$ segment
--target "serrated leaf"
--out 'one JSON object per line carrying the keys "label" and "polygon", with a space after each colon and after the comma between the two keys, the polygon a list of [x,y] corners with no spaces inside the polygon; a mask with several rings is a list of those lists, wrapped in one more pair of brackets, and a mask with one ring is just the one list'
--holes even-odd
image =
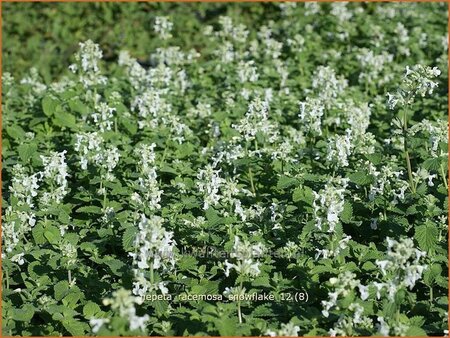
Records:
{"label": "serrated leaf", "polygon": [[54,296],[56,300],[62,300],[68,292],[69,290],[69,282],[64,280],[59,282],[54,285]]}
{"label": "serrated leaf", "polygon": [[434,158],[430,158],[424,161],[422,165],[423,168],[429,170],[438,171],[440,170],[441,162],[440,158],[438,157]]}
{"label": "serrated leaf", "polygon": [[122,271],[120,271],[125,265],[123,262],[117,259],[111,259],[104,262],[106,263],[104,264],[108,265],[108,266],[114,274],[118,276],[122,276]]}
{"label": "serrated leaf", "polygon": [[353,216],[353,208],[351,203],[345,200],[343,210],[339,216],[341,220],[345,223],[347,223],[351,221]]}
{"label": "serrated leaf", "polygon": [[284,190],[288,188],[297,184],[298,182],[299,181],[295,178],[287,176],[281,176],[278,180],[277,185],[277,189],[280,190]]}
{"label": "serrated leaf", "polygon": [[372,164],[377,165],[381,163],[382,159],[382,154],[380,153],[372,153],[374,154],[369,154],[365,155],[366,157]]}
{"label": "serrated leaf", "polygon": [[76,119],[75,116],[65,111],[58,111],[58,108],[57,111],[53,120],[53,121],[57,126],[70,128],[71,129],[77,129]]}
{"label": "serrated leaf", "polygon": [[294,191],[292,197],[293,201],[296,202],[301,201],[306,203],[307,204],[312,206],[314,200],[314,196],[313,191],[310,187],[306,186],[301,186],[303,187],[297,187]]}
{"label": "serrated leaf", "polygon": [[81,298],[83,294],[79,292],[73,292],[71,293],[70,293],[62,299],[62,303],[68,308],[75,309],[76,306],[78,302]]}
{"label": "serrated leaf", "polygon": [[101,311],[100,306],[95,303],[91,301],[87,302],[83,308],[83,315],[86,317],[84,318],[90,319],[94,317],[97,313]]}
{"label": "serrated leaf", "polygon": [[13,319],[17,321],[28,322],[30,322],[33,317],[35,312],[35,308],[31,305],[26,303],[23,307],[18,309],[16,308],[13,309]]}
{"label": "serrated leaf", "polygon": [[73,336],[84,336],[85,332],[83,323],[77,321],[72,319],[73,320],[66,320],[62,321],[62,323],[65,329]]}
{"label": "serrated leaf", "polygon": [[61,235],[59,229],[54,226],[47,226],[43,234],[44,236],[50,244],[57,244],[61,239]]}
{"label": "serrated leaf", "polygon": [[368,185],[368,184],[372,183],[373,180],[371,176],[361,171],[360,171],[358,172],[357,172],[349,174],[348,179],[349,177],[350,181],[360,186]]}
{"label": "serrated leaf", "polygon": [[439,233],[439,231],[433,223],[428,223],[416,227],[414,236],[418,243],[420,248],[425,251],[433,250],[436,246]]}
{"label": "serrated leaf", "polygon": [[32,230],[32,235],[34,240],[36,244],[44,244],[46,241],[46,239],[44,235],[45,230],[41,224],[37,224]]}
{"label": "serrated leaf", "polygon": [[25,132],[20,126],[16,125],[10,125],[12,126],[8,126],[5,128],[8,135],[14,139],[23,139],[24,135],[25,137]]}
{"label": "serrated leaf", "polygon": [[46,95],[42,100],[42,108],[45,115],[49,117],[53,115],[55,113],[56,109],[56,108],[59,104],[59,101],[55,98],[49,95]]}
{"label": "serrated leaf", "polygon": [[432,285],[436,278],[437,277],[442,274],[442,267],[438,264],[434,263],[425,270],[424,275],[424,282],[428,285]]}
{"label": "serrated leaf", "polygon": [[17,147],[17,149],[19,156],[23,162],[28,162],[33,156],[36,152],[37,150],[37,146],[35,143],[32,143],[28,144],[22,144]]}
{"label": "serrated leaf", "polygon": [[408,337],[415,336],[427,336],[427,334],[422,328],[415,326],[411,326],[407,331],[405,335],[406,336],[410,336]]}
{"label": "serrated leaf", "polygon": [[126,229],[122,236],[122,243],[123,249],[127,252],[132,251],[133,247],[133,243],[135,239],[137,233],[137,229],[134,227],[130,227]]}

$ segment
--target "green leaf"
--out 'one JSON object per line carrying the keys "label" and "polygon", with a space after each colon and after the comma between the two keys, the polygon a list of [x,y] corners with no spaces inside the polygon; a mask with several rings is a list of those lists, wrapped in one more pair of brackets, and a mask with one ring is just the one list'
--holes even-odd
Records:
{"label": "green leaf", "polygon": [[123,234],[122,239],[122,243],[123,249],[127,252],[132,251],[133,247],[133,242],[135,238],[137,233],[137,229],[134,227],[128,227]]}
{"label": "green leaf", "polygon": [[414,236],[418,243],[420,248],[425,251],[428,251],[433,249],[436,247],[439,231],[433,223],[428,223],[416,227]]}
{"label": "green leaf", "polygon": [[313,191],[310,187],[306,186],[302,186],[296,188],[293,193],[292,198],[294,202],[302,201],[311,206],[312,206],[314,200],[314,196]]}
{"label": "green leaf", "polygon": [[369,154],[365,155],[366,157],[372,164],[377,165],[381,163],[382,159],[382,154],[380,153],[372,153],[374,154]]}
{"label": "green leaf", "polygon": [[207,209],[205,213],[206,219],[207,219],[210,226],[214,226],[222,223],[222,219],[214,209],[210,207],[210,208]]}
{"label": "green leaf", "polygon": [[69,290],[69,282],[64,280],[59,282],[54,285],[54,296],[56,300],[62,300],[68,292]]}
{"label": "green leaf", "polygon": [[415,326],[411,326],[407,331],[405,335],[406,336],[410,336],[408,337],[415,336],[427,336],[427,334],[422,328]]}
{"label": "green leaf", "polygon": [[57,244],[61,239],[60,231],[54,226],[47,226],[45,229],[44,233],[44,237],[47,239],[50,244]]}
{"label": "green leaf", "polygon": [[95,303],[91,301],[87,302],[83,308],[83,314],[85,318],[90,319],[94,317],[97,313],[101,311],[100,306]]}
{"label": "green leaf", "polygon": [[59,111],[57,110],[55,117],[53,121],[57,126],[70,128],[71,129],[77,129],[76,119],[75,116],[67,112],[63,111]]}
{"label": "green leaf", "polygon": [[424,169],[438,171],[440,170],[441,162],[440,158],[438,157],[434,158],[430,158],[424,161],[422,165]]}
{"label": "green leaf", "polygon": [[79,300],[82,298],[83,294],[80,292],[72,292],[63,298],[62,303],[68,308],[75,309]]}
{"label": "green leaf", "polygon": [[360,186],[367,185],[371,183],[372,183],[373,180],[372,177],[361,171],[357,171],[359,172],[352,173],[347,177],[351,180],[350,181]]}
{"label": "green leaf", "polygon": [[99,214],[103,214],[103,212],[101,208],[97,206],[82,206],[75,211],[78,213],[86,213]]}
{"label": "green leaf", "polygon": [[435,263],[434,263],[425,270],[424,275],[424,281],[427,285],[431,286],[437,277],[441,275],[442,271],[442,267],[439,264]]}
{"label": "green leaf", "polygon": [[219,332],[220,337],[221,336],[232,336],[236,334],[237,324],[236,320],[234,318],[228,317],[229,318],[224,317],[219,320],[215,320],[215,324]]}
{"label": "green leaf", "polygon": [[73,336],[84,336],[85,332],[83,323],[77,321],[73,319],[69,320],[64,320],[62,323],[65,329]]}
{"label": "green leaf", "polygon": [[114,274],[118,276],[122,276],[123,272],[122,274],[121,268],[125,266],[125,264],[121,261],[117,259],[111,259],[104,262],[106,263],[104,264],[108,265],[108,266]]}
{"label": "green leaf", "polygon": [[56,108],[59,104],[59,101],[55,98],[49,95],[46,95],[42,100],[42,108],[45,115],[50,117],[50,116],[54,114],[56,110]]}
{"label": "green leaf", "polygon": [[25,131],[18,125],[10,125],[12,126],[8,126],[5,128],[8,135],[14,139],[19,139],[19,140],[23,139],[25,135]]}
{"label": "green leaf", "polygon": [[278,179],[277,188],[279,190],[284,190],[294,185],[298,184],[298,180],[295,178],[287,176],[282,176]]}
{"label": "green leaf", "polygon": [[85,115],[89,112],[89,107],[88,107],[78,99],[73,99],[69,101],[69,107],[72,111]]}
{"label": "green leaf", "polygon": [[33,156],[36,153],[37,149],[37,145],[34,143],[30,143],[32,144],[22,144],[17,147],[17,149],[19,156],[23,162],[28,162]]}
{"label": "green leaf", "polygon": [[345,223],[347,223],[351,221],[353,216],[353,208],[351,203],[347,201],[345,201],[343,210],[340,215],[340,219]]}
{"label": "green leaf", "polygon": [[45,230],[42,225],[38,223],[32,230],[32,235],[34,240],[36,244],[44,244],[46,241],[46,239],[44,235]]}
{"label": "green leaf", "polygon": [[22,308],[18,309],[14,308],[13,310],[13,314],[12,316],[14,320],[19,321],[26,322],[30,322],[33,317],[35,312],[35,308],[31,305],[29,304],[25,304]]}
{"label": "green leaf", "polygon": [[[194,256],[188,255],[182,255],[179,261],[178,262],[178,266],[181,271],[191,270],[195,270],[197,267],[198,262],[196,258]],[[206,256],[206,251],[205,254]]]}

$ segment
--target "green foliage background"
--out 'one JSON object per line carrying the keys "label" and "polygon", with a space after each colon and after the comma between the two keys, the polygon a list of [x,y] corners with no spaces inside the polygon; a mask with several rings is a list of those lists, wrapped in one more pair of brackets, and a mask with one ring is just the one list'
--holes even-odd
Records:
{"label": "green foliage background", "polygon": [[[380,232],[369,231],[369,205],[364,202],[346,203],[343,228],[356,242],[339,258],[346,265],[324,260],[320,265],[313,259],[315,247],[308,241],[314,228],[313,223],[297,228],[311,212],[312,188],[318,190],[327,179],[329,168],[315,160],[306,170],[315,170],[313,175],[304,175],[303,168],[291,168],[299,177],[284,176],[279,165],[256,159],[239,162],[240,169],[250,165],[259,177],[260,199],[286,201],[285,232],[282,238],[271,232],[269,221],[265,240],[275,249],[282,248],[288,239],[297,239],[303,246],[301,259],[266,262],[263,276],[247,285],[251,289],[275,292],[291,288],[308,289],[313,297],[309,303],[246,305],[245,312],[248,321],[242,325],[237,322],[233,303],[219,306],[206,302],[180,306],[174,314],[166,317],[167,302],[157,303],[139,312],[152,312],[152,335],[176,334],[259,335],[290,320],[301,327],[301,334],[326,335],[338,317],[322,318],[320,300],[327,298],[327,280],[344,271],[354,271],[368,281],[379,276],[374,263],[385,250],[385,236],[415,238],[415,244],[429,254],[427,264],[435,267],[416,288],[398,301],[398,307],[407,313],[412,335],[441,335],[445,327],[442,320],[447,307],[447,232],[424,220],[447,212],[447,192],[438,177],[433,189],[422,184],[417,195],[408,194],[406,203],[398,207],[386,205],[389,201],[379,198],[374,209],[387,208],[390,219],[379,223]],[[133,224],[127,206],[129,191],[124,182],[133,178],[132,160],[121,162],[121,183],[108,187],[118,192],[110,201],[120,208],[118,233],[89,226],[102,214],[100,199],[95,199],[95,179],[86,174],[71,178],[71,187],[81,183],[88,189],[67,199],[65,206],[55,211],[46,235],[35,230],[29,244],[33,246],[33,261],[26,270],[11,277],[11,286],[27,289],[31,294],[27,302],[9,290],[3,294],[7,310],[4,326],[7,334],[38,335],[54,334],[77,335],[90,333],[89,320],[93,315],[112,316],[107,307],[102,306],[102,300],[110,291],[124,285],[130,290],[133,278],[126,260]],[[3,70],[19,80],[34,66],[47,84],[67,75],[79,42],[89,39],[99,43],[104,53],[104,73],[124,79],[117,64],[118,52],[125,49],[145,67],[152,66],[148,55],[162,45],[152,29],[155,16],[168,15],[174,23],[174,37],[169,44],[182,46],[183,50],[195,49],[203,55],[211,55],[216,48],[203,34],[204,25],[217,25],[218,16],[226,15],[250,28],[283,19],[276,4],[213,3],[3,3]],[[385,90],[394,90],[406,67],[427,60],[440,68],[439,86],[433,95],[413,104],[413,124],[426,118],[436,121],[445,121],[447,112],[447,60],[442,57],[442,34],[447,31],[446,4],[403,4],[417,8],[393,22],[374,14],[376,7],[389,4],[364,3],[350,6],[361,6],[367,14],[364,19],[347,26],[353,46],[346,46],[327,34],[340,26],[328,16],[301,16],[293,29],[302,32],[308,24],[314,24],[316,34],[301,54],[292,56],[290,66],[297,67],[297,57],[302,60],[298,68],[289,70],[296,77],[288,84],[300,93],[311,84],[314,71],[318,65],[327,64],[348,79],[353,100],[373,103],[370,130],[380,143],[390,135],[394,114],[385,108]],[[167,194],[162,212],[181,244],[202,244],[196,233],[179,226],[185,215],[205,215],[212,234],[209,245],[230,250],[232,242],[221,229],[237,220],[222,217],[213,209],[201,210],[201,197],[193,193],[195,174],[190,165],[200,168],[208,162],[195,152],[203,146],[214,144],[215,139],[201,134],[182,146],[170,144],[165,160],[183,159],[178,168],[167,165],[158,174]],[[3,192],[7,191],[11,181],[11,166],[21,161],[32,167],[39,163],[38,152],[62,149],[73,142],[71,136],[79,126],[58,120],[39,103],[31,107],[12,109],[4,115]],[[397,53],[395,44],[387,45],[387,51],[396,55],[390,70],[397,75],[387,87],[358,88],[358,64],[349,47],[369,47],[368,39],[374,26],[381,26],[392,37],[398,21],[410,30],[420,26],[430,39],[428,48],[421,48],[413,33],[408,57]],[[65,271],[58,271],[59,259],[54,255],[51,230],[59,237],[58,222],[64,222],[69,214],[82,229],[84,238],[71,237],[80,248],[78,285],[69,289]],[[172,276],[177,287],[177,277],[187,275],[184,287],[199,293],[223,291],[223,287],[233,285],[233,279],[224,278],[222,272],[208,260],[185,258],[179,264],[178,276]],[[245,114],[246,102],[240,102],[240,109],[230,113],[211,89],[223,90],[221,81],[228,76],[227,71],[215,74],[212,65],[206,64],[207,73],[194,84],[219,107],[214,118],[220,121],[227,137],[232,136],[230,125]],[[159,135],[138,131],[136,120],[120,117],[118,123],[122,132],[110,137],[128,154],[136,143],[150,139],[158,144],[159,157],[169,131]],[[360,168],[341,173],[350,179],[354,194],[362,197],[372,178]],[[279,102],[281,114],[277,118],[284,127],[297,119],[297,102]],[[421,148],[428,140],[418,137],[411,141],[416,151],[413,163],[415,168],[427,162],[427,151]],[[192,190],[189,196],[180,195],[172,184],[180,173],[188,178]],[[191,108],[198,98],[193,96],[175,103],[181,111]],[[44,294],[57,303],[42,311],[38,300]],[[37,132],[36,144],[23,144],[24,131]],[[387,156],[368,156],[367,160],[378,166],[386,165]],[[378,308],[388,318],[396,309],[385,303]],[[173,324],[169,331],[157,326],[161,317]],[[333,59],[323,53],[329,49],[338,50],[343,55]],[[92,107],[69,110],[75,119]],[[122,334],[135,334],[116,318]],[[24,106],[20,96],[11,100],[13,108]],[[190,121],[199,130],[206,127],[202,122]],[[270,74],[260,86],[271,86]],[[378,145],[377,152],[395,151]],[[323,12],[329,11],[330,4],[321,4]],[[442,164],[428,161],[428,168]],[[325,149],[325,142],[319,143],[320,152]],[[125,80],[115,88],[126,88]],[[62,95],[57,99],[65,104],[66,97]],[[436,196],[431,206],[428,195]],[[41,281],[43,285],[36,286],[32,280]],[[45,254],[54,257],[48,263]],[[375,304],[366,304],[367,308],[375,308]],[[69,166],[77,168],[73,159]],[[365,336],[377,333],[364,331]],[[257,33],[252,28],[251,39]],[[22,95],[28,89],[20,88]]]}

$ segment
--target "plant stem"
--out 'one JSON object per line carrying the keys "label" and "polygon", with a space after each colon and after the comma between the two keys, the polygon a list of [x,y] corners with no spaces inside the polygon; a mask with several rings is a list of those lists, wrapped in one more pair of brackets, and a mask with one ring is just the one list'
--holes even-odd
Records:
{"label": "plant stem", "polygon": [[[238,300],[238,305],[237,303],[238,311],[238,315],[239,323],[242,324],[242,320],[241,305],[241,300],[239,296]],[[241,293],[243,288],[243,284],[242,280],[241,280],[239,288],[240,294]],[[241,294],[238,295],[240,296]]]}
{"label": "plant stem", "polygon": [[442,164],[440,166],[440,171],[444,185],[446,189],[447,190],[448,190],[448,186],[447,177],[446,177],[444,168]]}
{"label": "plant stem", "polygon": [[70,285],[72,282],[71,270],[69,268],[68,271],[68,281]]}
{"label": "plant stem", "polygon": [[415,193],[416,190],[415,187],[412,174],[412,170],[409,153],[407,149],[406,143],[406,139],[404,142],[404,144],[405,148],[404,153],[407,165],[408,175],[410,186],[412,192]]}
{"label": "plant stem", "polygon": [[249,180],[250,178],[251,189],[253,194],[256,195],[256,192],[253,179],[253,174],[250,166],[249,166],[248,170]]}
{"label": "plant stem", "polygon": [[151,284],[154,284],[154,275],[153,266],[153,262],[150,266],[150,280]]}
{"label": "plant stem", "polygon": [[404,151],[404,155],[406,160],[408,175],[410,186],[411,191],[415,194],[416,190],[413,179],[412,173],[412,169],[409,152],[408,150],[407,139],[407,131],[408,127],[407,122],[407,113],[405,109],[404,113],[403,126],[403,139]]}
{"label": "plant stem", "polygon": [[7,289],[9,290],[9,275],[8,270],[9,269],[5,268],[6,284]]}

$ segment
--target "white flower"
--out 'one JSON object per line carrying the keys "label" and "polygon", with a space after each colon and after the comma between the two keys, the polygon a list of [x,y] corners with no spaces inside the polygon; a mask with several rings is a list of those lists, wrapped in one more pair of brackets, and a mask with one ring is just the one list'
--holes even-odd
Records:
{"label": "white flower", "polygon": [[17,254],[11,257],[11,261],[14,262],[18,263],[19,265],[23,265],[24,263],[24,258],[23,260],[24,253],[21,253]]}
{"label": "white flower", "polygon": [[336,226],[339,222],[339,216],[344,209],[344,195],[348,180],[344,179],[338,180],[342,187],[335,186],[332,181],[328,182],[323,189],[318,192],[313,192],[314,198],[313,204],[314,214],[316,221],[316,227],[321,231],[324,224],[328,226],[327,232],[334,232]]}
{"label": "white flower", "polygon": [[384,320],[384,318],[379,316],[380,317],[377,317],[378,322],[377,327],[379,331],[382,336],[389,336],[390,328]]}
{"label": "white flower", "polygon": [[99,67],[99,61],[103,58],[103,54],[98,44],[96,44],[90,40],[79,43],[79,51],[75,55],[76,64],[69,66],[69,69],[74,73],[78,72],[80,81],[86,88],[97,85],[101,84],[105,84],[107,81],[106,77],[102,76]]}
{"label": "white flower", "polygon": [[172,36],[171,32],[173,28],[173,23],[168,19],[170,18],[162,16],[158,16],[155,18],[155,22],[153,27],[155,32],[158,33],[159,37],[163,40],[167,40],[171,38]]}
{"label": "white flower", "polygon": [[103,325],[110,322],[111,321],[107,318],[99,318],[97,319],[93,318],[91,319],[90,320],[90,324],[92,328],[92,332],[95,333],[97,333]]}
{"label": "white flower", "polygon": [[293,324],[293,323],[290,322],[286,324],[282,322],[281,327],[280,329],[275,331],[269,330],[267,330],[265,334],[272,337],[277,337],[281,336],[294,337],[298,336],[298,334],[300,330],[299,326]]}
{"label": "white flower", "polygon": [[133,293],[136,295],[143,295],[148,291],[159,289],[162,291],[167,291],[167,289],[146,279],[143,273],[144,269],[157,270],[164,272],[171,270],[175,264],[175,253],[174,251],[176,243],[173,239],[173,232],[169,232],[162,226],[164,221],[160,216],[153,216],[149,219],[143,214],[141,214],[138,226],[139,231],[136,235],[133,244],[135,251],[129,254],[133,259],[133,265],[137,266],[134,270],[135,278]]}
{"label": "white flower", "polygon": [[260,243],[251,245],[247,240],[242,241],[238,236],[235,236],[235,239],[232,251],[230,257],[236,259],[236,263],[231,263],[226,260],[225,263],[225,273],[227,277],[233,268],[239,274],[255,277],[261,273],[259,268],[260,264],[256,259],[260,257],[265,251],[265,247]]}
{"label": "white flower", "polygon": [[368,286],[365,286],[361,284],[358,286],[361,297],[362,300],[366,300],[368,298],[369,294],[368,290]]}

